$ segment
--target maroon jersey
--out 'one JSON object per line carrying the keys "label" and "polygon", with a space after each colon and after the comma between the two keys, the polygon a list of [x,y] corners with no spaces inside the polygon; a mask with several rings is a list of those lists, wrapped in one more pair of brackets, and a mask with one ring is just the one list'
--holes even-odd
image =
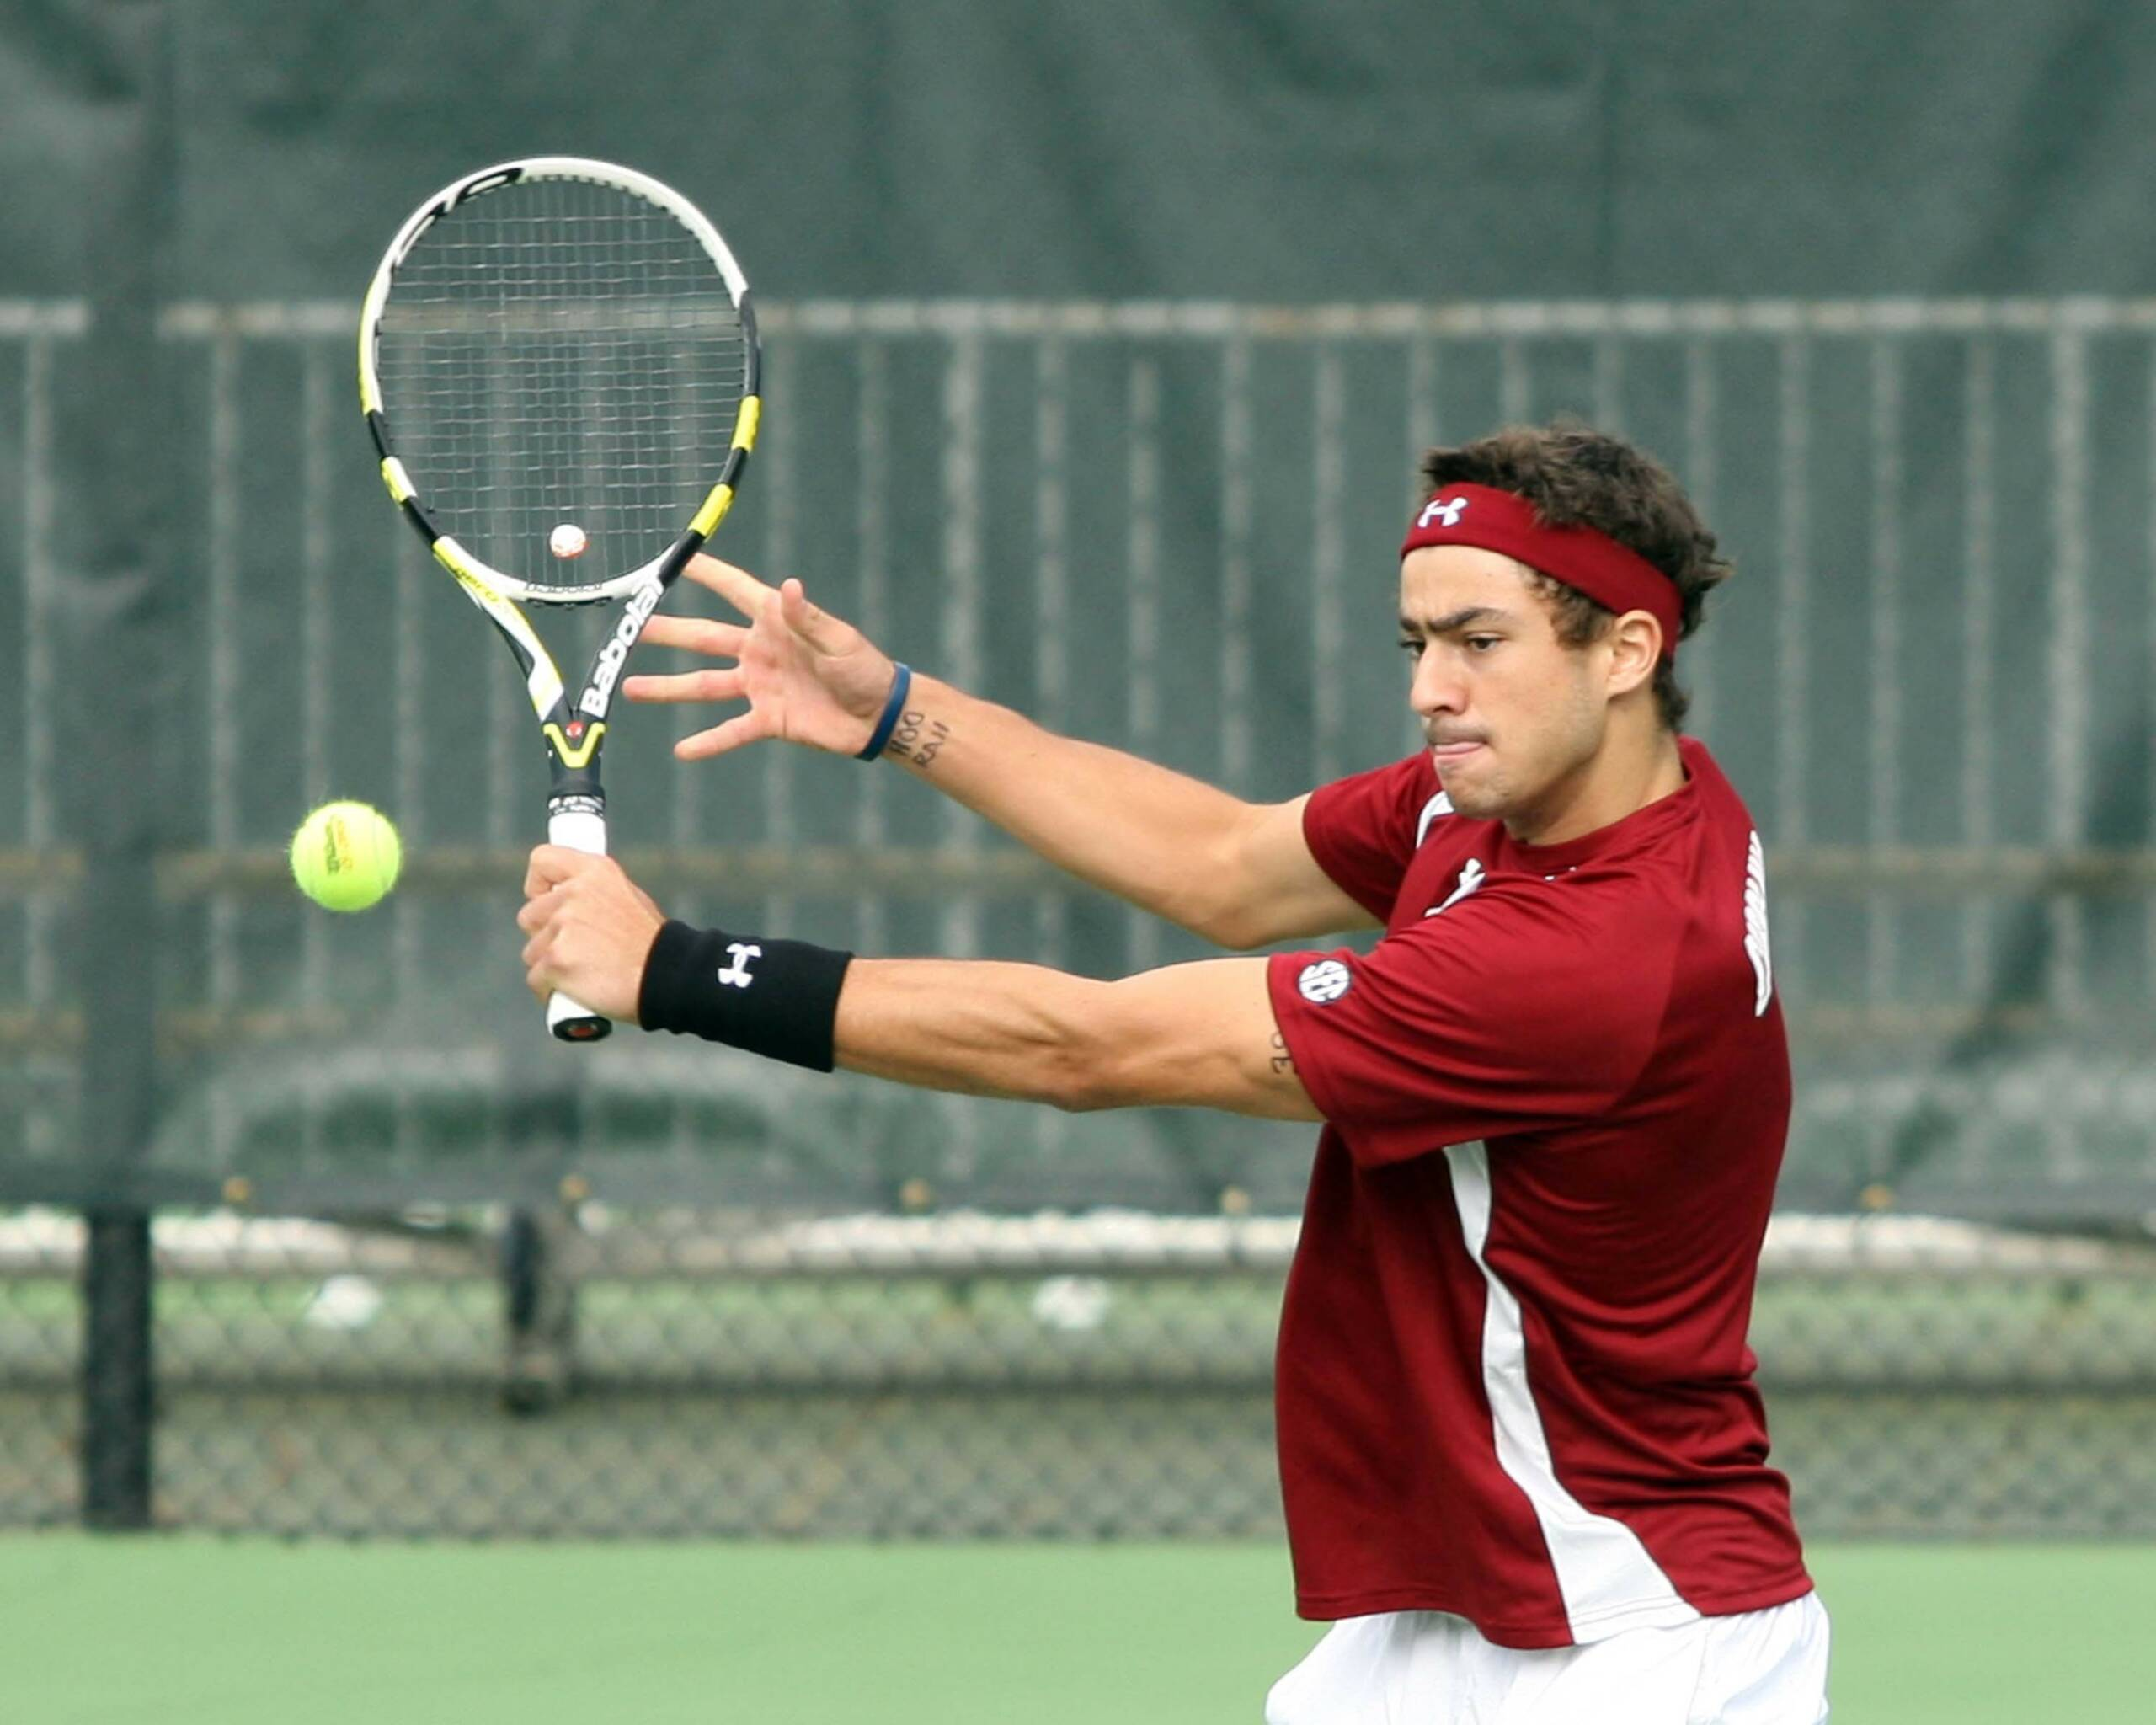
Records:
{"label": "maroon jersey", "polygon": [[1772,1468],[1746,1325],[1791,1103],[1785,1028],[1772,985],[1762,857],[1750,816],[1705,749],[1684,740],[1682,789],[1587,837],[1544,847],[1515,843],[1500,824],[1453,815],[1427,754],[1321,788],[1307,804],[1304,830],[1321,867],[1387,927],[1374,951],[1279,954],[1269,962],[1273,1006],[1302,1081],[1326,1117],[1281,1326],[1276,1391],[1283,1492],[1301,1615],[1322,1620],[1410,1609],[1454,1612],[1504,1646],[1553,1647],[1782,1603],[1809,1590],[1784,1477]]}

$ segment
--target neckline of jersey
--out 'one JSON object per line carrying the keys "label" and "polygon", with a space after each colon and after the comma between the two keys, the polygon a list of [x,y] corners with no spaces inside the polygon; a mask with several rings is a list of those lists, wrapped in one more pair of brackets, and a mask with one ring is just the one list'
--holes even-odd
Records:
{"label": "neckline of jersey", "polygon": [[1711,771],[1711,761],[1694,739],[1681,737],[1677,740],[1686,777],[1678,788],[1611,824],[1572,839],[1546,846],[1529,845],[1506,836],[1508,860],[1521,868],[1550,877],[1657,837],[1689,817],[1699,802],[1697,788],[1704,772]]}

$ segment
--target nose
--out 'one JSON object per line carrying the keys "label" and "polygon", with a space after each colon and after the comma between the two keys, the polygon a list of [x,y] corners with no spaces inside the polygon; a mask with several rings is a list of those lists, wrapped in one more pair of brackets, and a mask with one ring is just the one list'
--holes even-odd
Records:
{"label": "nose", "polygon": [[1428,646],[1417,656],[1411,688],[1411,707],[1425,721],[1441,715],[1456,715],[1465,711],[1466,702],[1465,686],[1451,655],[1442,650],[1442,645]]}

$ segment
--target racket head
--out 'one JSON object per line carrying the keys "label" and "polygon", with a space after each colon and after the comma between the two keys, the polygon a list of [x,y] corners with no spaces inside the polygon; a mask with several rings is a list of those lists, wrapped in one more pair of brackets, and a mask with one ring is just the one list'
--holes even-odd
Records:
{"label": "racket head", "polygon": [[[510,600],[570,605],[600,602],[671,578],[724,515],[754,443],[760,415],[760,359],[749,286],[716,227],[680,193],[638,171],[587,158],[535,157],[492,165],[443,188],[411,215],[384,254],[364,302],[359,347],[360,396],[388,489],[439,559],[463,579]],[[552,536],[565,524],[580,530],[584,548],[571,558],[556,553]]]}

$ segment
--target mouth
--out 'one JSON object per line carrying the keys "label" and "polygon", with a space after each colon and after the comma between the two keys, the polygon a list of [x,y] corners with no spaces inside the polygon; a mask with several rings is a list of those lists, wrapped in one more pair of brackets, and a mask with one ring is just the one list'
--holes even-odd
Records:
{"label": "mouth", "polygon": [[1430,743],[1430,754],[1439,766],[1462,761],[1486,745],[1478,739]]}

